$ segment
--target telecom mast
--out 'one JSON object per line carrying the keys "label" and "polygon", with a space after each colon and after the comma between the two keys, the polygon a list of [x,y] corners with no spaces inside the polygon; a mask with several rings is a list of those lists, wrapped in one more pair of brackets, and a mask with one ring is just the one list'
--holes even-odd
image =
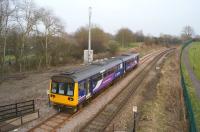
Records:
{"label": "telecom mast", "polygon": [[88,29],[89,27],[88,40],[88,50],[84,50],[84,63],[91,63],[93,60],[93,50],[91,50],[91,21],[92,11],[92,7],[89,7],[89,25]]}

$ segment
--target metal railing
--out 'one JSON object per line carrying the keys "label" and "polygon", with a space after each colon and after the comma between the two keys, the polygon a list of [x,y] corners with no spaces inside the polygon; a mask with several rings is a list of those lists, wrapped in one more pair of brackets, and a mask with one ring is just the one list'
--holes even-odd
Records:
{"label": "metal railing", "polygon": [[[23,117],[29,114],[36,113],[37,111],[38,115],[38,119],[39,117],[39,110],[36,110],[35,107],[35,101],[33,100],[28,100],[30,101],[26,101],[13,104],[6,105],[0,106],[0,132],[5,130],[5,128],[8,130],[13,129],[11,128],[5,127],[10,125],[14,122],[18,120],[20,120],[20,124],[21,126],[24,122],[23,121]],[[17,126],[13,126],[14,129]]]}

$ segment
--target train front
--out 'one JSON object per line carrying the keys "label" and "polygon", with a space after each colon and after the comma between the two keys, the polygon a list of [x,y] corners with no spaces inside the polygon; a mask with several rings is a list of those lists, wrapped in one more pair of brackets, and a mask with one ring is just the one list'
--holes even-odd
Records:
{"label": "train front", "polygon": [[49,92],[48,91],[50,102],[54,105],[61,107],[66,106],[64,107],[75,108],[77,106],[78,102],[78,83],[76,82],[71,78],[67,76],[63,75],[55,75],[57,76],[52,76],[51,78]]}

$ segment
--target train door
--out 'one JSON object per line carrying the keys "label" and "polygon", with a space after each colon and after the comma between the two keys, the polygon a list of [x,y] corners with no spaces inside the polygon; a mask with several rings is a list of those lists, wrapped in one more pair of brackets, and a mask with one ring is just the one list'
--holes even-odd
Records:
{"label": "train door", "polygon": [[137,63],[139,63],[139,56],[137,56]]}
{"label": "train door", "polygon": [[124,61],[123,63],[124,73],[126,73],[127,64],[126,63],[128,62]]}
{"label": "train door", "polygon": [[90,86],[91,88],[91,83],[90,79],[87,79],[85,83],[86,93],[86,99],[90,98],[91,97]]}

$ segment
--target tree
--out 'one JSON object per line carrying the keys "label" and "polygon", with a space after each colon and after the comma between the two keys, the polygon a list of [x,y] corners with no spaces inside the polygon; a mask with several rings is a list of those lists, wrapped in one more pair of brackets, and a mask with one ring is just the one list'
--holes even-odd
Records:
{"label": "tree", "polygon": [[142,30],[141,30],[139,31],[138,31],[134,34],[137,42],[144,42],[144,35]]}
{"label": "tree", "polygon": [[159,39],[159,43],[168,45],[171,44],[180,44],[181,42],[180,38],[178,38],[178,37],[166,34],[160,34],[160,37],[157,39]]}
{"label": "tree", "polygon": [[18,10],[16,10],[16,19],[17,23],[20,28],[21,39],[19,40],[21,41],[20,54],[19,62],[20,72],[22,71],[22,67],[24,64],[24,70],[25,68],[25,59],[24,55],[25,45],[27,41],[28,37],[30,37],[31,34],[36,28],[37,23],[39,19],[38,18],[38,11],[35,6],[32,0],[24,0],[21,2],[19,2],[17,6]]}
{"label": "tree", "polygon": [[53,15],[53,13],[49,10],[47,10],[43,8],[39,10],[41,11],[40,12],[42,23],[44,24],[45,30],[44,28],[45,32],[44,30],[45,42],[45,61],[47,68],[49,64],[50,63],[48,57],[49,59],[48,54],[48,45],[50,37],[55,36],[56,36],[64,29],[59,19]]}
{"label": "tree", "polygon": [[116,54],[116,53],[119,49],[120,44],[116,41],[112,40],[111,39],[108,43],[108,47],[110,52],[112,53],[110,54]]}
{"label": "tree", "polygon": [[[2,45],[2,46],[0,46],[1,47],[2,47],[3,51],[2,54],[3,52],[2,59],[2,65],[1,63],[2,71],[2,76],[3,78],[5,63],[6,52],[7,44],[7,40],[8,32],[9,28],[10,20],[12,16],[11,16],[15,9],[15,6],[10,7],[12,6],[10,6],[11,2],[13,5],[12,1],[13,2],[15,1],[5,0],[1,0],[0,3],[0,38]],[[1,54],[1,50],[0,52]]]}
{"label": "tree", "polygon": [[120,28],[122,29],[118,30],[117,34],[115,35],[115,39],[120,43],[122,47],[126,47],[130,44],[129,43],[133,42],[133,33],[130,29],[126,28]]}
{"label": "tree", "polygon": [[[105,51],[106,45],[107,41],[108,43],[109,37],[101,28],[97,27],[93,27],[91,30],[91,48],[96,52],[100,52]],[[82,50],[87,49],[88,49],[88,28],[86,27],[82,27],[80,28],[75,32],[74,37]]]}
{"label": "tree", "polygon": [[191,39],[194,34],[194,30],[191,26],[187,25],[188,26],[183,27],[182,34],[182,39],[185,40]]}

